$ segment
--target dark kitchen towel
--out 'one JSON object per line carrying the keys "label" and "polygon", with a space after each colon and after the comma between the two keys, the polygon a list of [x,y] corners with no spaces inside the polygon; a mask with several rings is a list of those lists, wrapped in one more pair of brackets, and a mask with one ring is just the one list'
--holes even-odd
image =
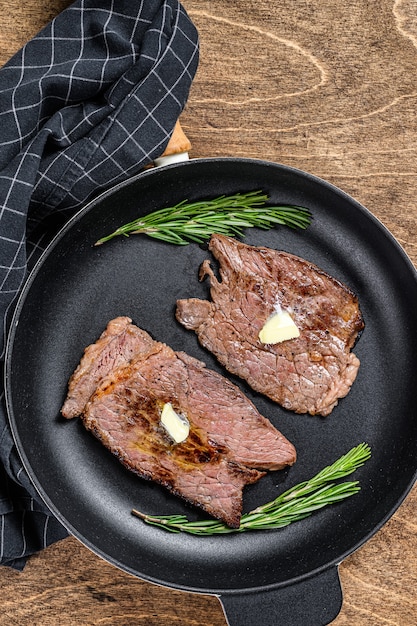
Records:
{"label": "dark kitchen towel", "polygon": [[[178,0],[78,0],[59,15],[0,70],[0,311],[3,327],[0,337],[1,368],[4,364],[6,321],[30,265],[57,229],[87,200],[102,190],[136,173],[163,153],[171,135],[176,121],[184,107],[198,63],[198,33]],[[0,395],[0,563],[22,569],[28,556],[66,535],[66,531],[39,499],[20,461],[7,420],[3,386]]]}

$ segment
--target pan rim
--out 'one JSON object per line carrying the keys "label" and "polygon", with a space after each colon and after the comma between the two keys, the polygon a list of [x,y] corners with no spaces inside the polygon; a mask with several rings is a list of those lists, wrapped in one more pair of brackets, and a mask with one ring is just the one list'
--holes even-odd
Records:
{"label": "pan rim", "polygon": [[[193,593],[203,593],[217,596],[224,595],[235,595],[245,593],[253,593],[260,590],[270,590],[284,587],[319,574],[333,567],[337,567],[342,561],[361,547],[383,527],[405,500],[417,480],[417,464],[413,477],[397,502],[373,528],[348,550],[324,565],[291,579],[255,587],[232,589],[212,589],[172,583],[139,573],[120,563],[93,545],[66,520],[51,502],[31,470],[31,464],[22,447],[22,443],[16,429],[11,386],[11,364],[13,353],[13,346],[19,319],[31,286],[44,262],[54,248],[79,219],[105,198],[112,195],[122,188],[130,185],[141,179],[154,174],[155,169],[141,172],[135,176],[101,193],[76,212],[60,230],[46,248],[27,277],[14,304],[14,309],[7,335],[5,351],[4,385],[6,407],[13,438],[25,469],[41,498],[68,531],[76,537],[94,553],[120,569],[155,584]],[[288,166],[260,159],[225,157],[213,158],[191,159],[191,163],[231,162],[266,165],[297,173],[323,185],[346,198],[377,225],[390,240],[411,270],[417,284],[417,272],[410,258],[397,240],[382,222],[366,208],[338,187],[308,172]],[[162,166],[156,170],[188,167],[188,162]]]}

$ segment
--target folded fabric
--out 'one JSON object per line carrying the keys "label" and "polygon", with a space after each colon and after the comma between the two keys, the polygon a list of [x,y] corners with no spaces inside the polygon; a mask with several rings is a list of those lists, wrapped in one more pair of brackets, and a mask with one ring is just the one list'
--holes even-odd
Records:
{"label": "folded fabric", "polygon": [[[135,174],[163,153],[178,118],[185,105],[198,63],[198,33],[178,0],[78,0],[59,15],[0,70],[0,311],[4,332],[0,333],[1,368],[4,364],[6,321],[29,267],[59,227],[84,203],[99,192]],[[23,467],[14,445],[6,414],[3,388],[0,388],[0,563],[22,568],[28,556],[66,535],[66,531],[40,500]]]}

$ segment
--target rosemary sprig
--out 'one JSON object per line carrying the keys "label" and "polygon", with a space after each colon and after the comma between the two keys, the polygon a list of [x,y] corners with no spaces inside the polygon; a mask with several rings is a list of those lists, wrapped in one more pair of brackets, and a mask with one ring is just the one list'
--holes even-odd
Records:
{"label": "rosemary sprig", "polygon": [[267,195],[259,191],[246,192],[227,196],[221,196],[211,200],[204,200],[193,202],[183,201],[174,206],[157,210],[124,225],[118,228],[112,233],[98,240],[95,245],[100,245],[119,235],[143,234],[172,244],[185,245],[191,242],[202,243],[208,240],[213,233],[241,237],[245,228],[256,227],[263,229],[270,229],[276,225],[283,225],[293,228],[300,228],[304,229],[310,224],[311,215],[308,209],[294,205],[286,205],[270,206],[266,204],[269,199]]}
{"label": "rosemary sprig", "polygon": [[221,522],[215,520],[189,521],[187,517],[183,515],[150,516],[133,509],[132,514],[142,519],[149,524],[158,526],[172,532],[184,532],[192,534],[206,536],[254,530],[278,529],[305,518],[321,508],[341,501],[357,493],[360,489],[359,481],[334,482],[351,474],[365,463],[371,457],[371,450],[368,444],[361,443],[310,479],[295,486],[280,495],[274,500],[258,507],[249,513],[242,515],[239,529],[233,529]]}

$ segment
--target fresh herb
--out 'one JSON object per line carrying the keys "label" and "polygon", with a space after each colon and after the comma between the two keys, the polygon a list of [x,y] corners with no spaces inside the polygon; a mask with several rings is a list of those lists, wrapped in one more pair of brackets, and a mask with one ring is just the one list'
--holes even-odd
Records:
{"label": "fresh herb", "polygon": [[341,501],[357,493],[360,489],[359,481],[349,481],[338,483],[336,481],[349,475],[364,464],[371,456],[370,447],[365,443],[361,443],[329,466],[325,468],[312,478],[293,487],[279,496],[274,500],[257,508],[251,512],[242,516],[239,529],[233,529],[221,522],[215,520],[189,521],[185,515],[150,516],[135,510],[131,512],[149,524],[158,526],[172,532],[183,532],[205,536],[253,530],[277,529],[308,517],[315,511],[324,507]]}
{"label": "fresh herb", "polygon": [[247,192],[228,196],[221,196],[211,200],[204,200],[191,203],[185,200],[172,207],[164,208],[150,213],[120,227],[112,233],[98,240],[95,245],[100,245],[119,235],[143,234],[172,244],[185,245],[191,242],[202,243],[208,240],[213,233],[234,236],[243,236],[243,229],[251,227],[257,227],[263,229],[269,229],[277,225],[284,225],[293,228],[300,228],[304,229],[310,224],[311,215],[308,209],[299,206],[291,205],[270,206],[266,204],[269,200],[268,196],[258,191]]}

